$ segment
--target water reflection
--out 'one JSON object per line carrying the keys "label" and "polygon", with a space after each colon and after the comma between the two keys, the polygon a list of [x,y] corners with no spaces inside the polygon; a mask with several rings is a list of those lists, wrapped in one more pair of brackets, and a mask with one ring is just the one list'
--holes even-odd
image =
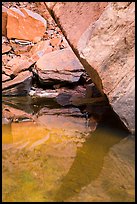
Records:
{"label": "water reflection", "polygon": [[102,168],[105,155],[106,155],[111,147],[119,142],[120,142],[120,140],[126,136],[127,136],[127,133],[123,131],[119,131],[104,127],[98,127],[96,131],[90,135],[90,136],[83,145],[82,147],[77,150],[77,153],[74,161],[69,171],[66,176],[62,179],[62,184],[58,191],[57,191],[55,196],[54,199],[56,201],[63,201],[69,198],[69,197],[73,197],[74,194],[79,193],[82,187],[86,186],[92,182],[93,180],[97,179],[100,174]]}
{"label": "water reflection", "polygon": [[[35,121],[23,122],[13,122],[2,126],[2,142],[3,158],[2,162],[3,198],[3,202],[27,202],[68,201],[93,201],[93,196],[96,201],[116,201],[133,201],[134,199],[134,156],[133,143],[126,141],[123,149],[123,139],[127,138],[128,134],[126,131],[116,126],[115,120],[110,120],[110,117],[108,117],[109,122],[100,124],[96,129],[97,124],[94,119],[90,121],[90,128],[85,117],[80,117],[83,115],[78,108],[67,108],[61,109],[57,106],[51,109],[51,105],[44,105],[44,102],[43,105],[36,113]],[[13,99],[13,104],[18,106],[19,102],[15,103]],[[114,154],[110,154],[112,149],[114,150]],[[121,191],[120,181],[123,186]],[[96,183],[93,191],[93,183]],[[32,108],[35,113],[34,108],[35,103]],[[84,187],[86,190],[82,191]],[[29,109],[29,106],[25,106]],[[106,158],[108,158],[107,163]],[[103,191],[103,196],[101,196]]]}

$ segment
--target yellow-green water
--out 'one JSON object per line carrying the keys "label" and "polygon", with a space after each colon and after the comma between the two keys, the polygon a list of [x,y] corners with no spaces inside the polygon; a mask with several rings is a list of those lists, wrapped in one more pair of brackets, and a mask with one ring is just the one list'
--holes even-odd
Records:
{"label": "yellow-green water", "polygon": [[56,117],[52,121],[42,118],[45,122],[41,124],[41,120],[34,122],[26,122],[12,123],[7,125],[3,125],[2,130],[2,198],[3,202],[38,202],[63,201],[78,202],[82,201],[86,202],[111,202],[115,201],[126,202],[135,201],[135,170],[134,137],[130,136],[123,130],[102,125],[99,125],[95,131],[91,132],[82,121],[77,119],[65,121],[64,127],[60,117]]}

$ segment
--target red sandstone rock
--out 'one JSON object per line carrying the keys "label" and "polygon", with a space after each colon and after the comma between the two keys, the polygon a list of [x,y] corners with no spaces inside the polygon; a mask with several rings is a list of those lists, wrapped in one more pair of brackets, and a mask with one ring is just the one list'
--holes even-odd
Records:
{"label": "red sandstone rock", "polygon": [[87,72],[102,94],[104,93],[106,94],[113,109],[117,114],[130,132],[134,133],[135,131],[135,59],[135,52],[134,48],[135,40],[135,2],[64,2],[57,2],[53,9],[51,8],[57,21],[58,21],[71,45],[73,45],[78,54],[80,59],[84,66]]}
{"label": "red sandstone rock", "polygon": [[59,45],[61,42],[61,38],[53,37],[55,38],[50,39],[50,44],[54,47],[59,46]]}
{"label": "red sandstone rock", "polygon": [[[36,59],[36,61],[45,54],[51,52],[52,52],[52,47],[50,45],[50,41],[48,40],[44,40],[46,41],[41,41],[37,43],[37,44],[33,46],[28,54],[28,55],[34,59],[35,61]],[[36,58],[37,55],[37,59]]]}
{"label": "red sandstone rock", "polygon": [[32,73],[28,71],[24,71],[26,72],[22,72],[18,74],[19,75],[12,80],[8,81],[7,81],[3,83],[2,84],[2,95],[5,96],[3,95],[14,96],[18,96],[27,95],[30,90],[31,86],[32,78]]}
{"label": "red sandstone rock", "polygon": [[11,46],[10,46],[7,44],[2,44],[2,54],[9,52],[11,50]]}
{"label": "red sandstone rock", "polygon": [[10,77],[4,74],[2,74],[2,82],[4,82],[10,80]]}
{"label": "red sandstone rock", "polygon": [[83,34],[90,24],[93,24],[100,16],[104,10],[108,3],[106,2],[55,2],[57,3],[51,2],[45,2],[45,3],[49,9],[53,11],[56,19],[64,30],[68,40],[69,40],[74,47],[76,47],[80,37]]}
{"label": "red sandstone rock", "polygon": [[59,50],[43,55],[37,62],[36,65],[38,70],[46,71],[47,70],[52,71],[50,70],[57,71],[80,71],[84,69],[82,65],[81,65],[79,61],[73,52],[70,48],[65,48],[67,49]]}
{"label": "red sandstone rock", "polygon": [[[134,2],[110,2],[98,20],[94,25],[90,25],[89,29],[85,32],[79,41],[78,45],[78,49],[80,56],[86,60],[91,67],[87,70],[88,74],[92,77],[94,83],[100,88],[99,78],[101,79],[102,87],[104,93],[106,94],[113,109],[119,116],[121,120],[130,131],[130,132],[134,133],[135,129],[135,65],[135,6]],[[99,76],[95,78],[93,72],[95,69]]]}
{"label": "red sandstone rock", "polygon": [[7,13],[8,9],[6,7],[2,6],[2,35],[6,36],[7,34],[7,27],[6,29],[7,23]]}
{"label": "red sandstone rock", "polygon": [[13,49],[15,54],[17,55],[26,54],[26,56],[32,47],[32,44],[28,44],[24,45],[23,43],[16,43],[15,40],[10,40],[10,45],[12,46],[12,50]]}
{"label": "red sandstone rock", "polygon": [[11,107],[7,105],[3,105],[2,117],[8,119],[13,119],[11,120],[16,121],[18,119],[22,119],[27,118],[32,119],[32,115],[25,112],[21,110]]}
{"label": "red sandstone rock", "polygon": [[9,39],[14,38],[26,40],[37,42],[42,38],[47,27],[47,21],[38,14],[31,11],[25,8],[20,9],[20,10],[15,8],[11,8],[8,10],[7,29],[7,36]]}
{"label": "red sandstone rock", "polygon": [[36,70],[40,80],[43,83],[55,83],[55,81],[64,81],[73,83],[78,81],[83,72],[83,67],[73,52],[70,48],[65,48],[67,49],[59,50],[43,55],[37,62],[36,65]]}
{"label": "red sandstone rock", "polygon": [[16,76],[17,74],[25,70],[30,69],[28,68],[36,62],[30,58],[27,57],[22,55],[21,57],[18,57],[11,59],[7,64],[6,66],[9,70],[10,68],[11,74],[12,75]]}

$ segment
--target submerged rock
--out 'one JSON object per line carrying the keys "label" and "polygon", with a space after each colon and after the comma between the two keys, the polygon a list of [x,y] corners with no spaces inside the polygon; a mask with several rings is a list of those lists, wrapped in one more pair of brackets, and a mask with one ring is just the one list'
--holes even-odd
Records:
{"label": "submerged rock", "polygon": [[[63,130],[63,131],[67,133],[68,131],[73,132],[81,133],[79,134],[86,132],[91,131],[90,127],[88,125],[86,118],[81,114],[80,110],[76,108],[62,109],[54,109],[42,108],[37,115],[36,119],[36,123],[43,125],[48,129],[56,129],[58,130],[59,128]],[[97,124],[96,122],[96,124],[94,123],[95,127]],[[52,122],[55,121],[57,122]]]}

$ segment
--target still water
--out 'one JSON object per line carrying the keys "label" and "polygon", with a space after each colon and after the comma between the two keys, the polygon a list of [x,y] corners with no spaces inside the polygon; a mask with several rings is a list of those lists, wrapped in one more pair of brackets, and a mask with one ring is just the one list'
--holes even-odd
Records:
{"label": "still water", "polygon": [[35,117],[35,121],[13,122],[2,126],[2,198],[3,202],[42,202],[59,201],[63,202],[67,201],[74,202],[105,202],[109,202],[117,201],[126,202],[135,201],[135,145],[134,136],[129,135],[126,131],[113,125],[106,123],[102,123],[96,126],[95,120],[87,121],[86,117],[77,117],[81,114],[78,108],[66,108],[62,109],[57,107],[52,108],[47,105],[36,111]]}

